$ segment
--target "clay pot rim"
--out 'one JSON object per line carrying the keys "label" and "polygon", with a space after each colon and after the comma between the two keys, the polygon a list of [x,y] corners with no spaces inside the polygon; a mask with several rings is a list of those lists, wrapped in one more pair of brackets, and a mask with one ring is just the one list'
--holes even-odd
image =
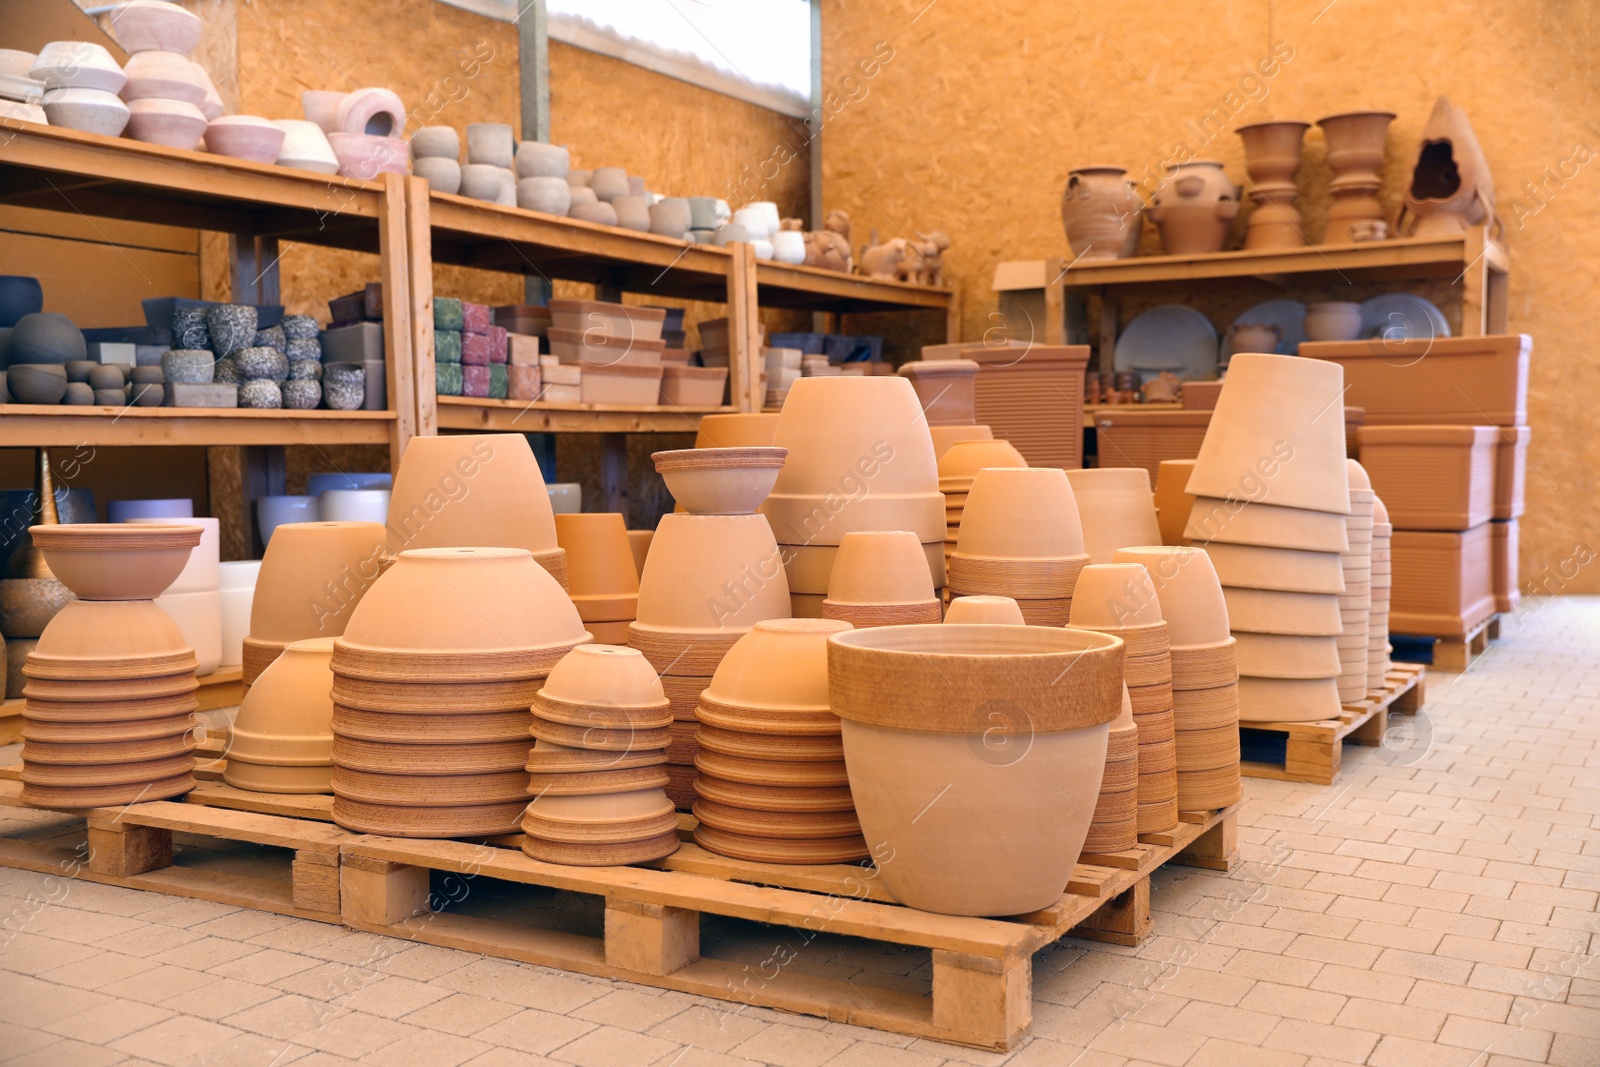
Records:
{"label": "clay pot rim", "polygon": [[1241,135],[1247,130],[1276,126],[1299,126],[1304,130],[1308,130],[1312,124],[1301,120],[1285,119],[1266,119],[1237,127],[1234,132]]}
{"label": "clay pot rim", "polygon": [[1383,110],[1357,110],[1359,111],[1344,112],[1327,116],[1316,120],[1316,124],[1320,127],[1331,121],[1342,119],[1359,118],[1388,117],[1391,121],[1397,117],[1396,113]]}
{"label": "clay pot rim", "polygon": [[738,447],[711,447],[661,451],[651,454],[657,472],[684,470],[770,469],[783,467],[789,453],[788,448],[776,446],[742,446]]}
{"label": "clay pot rim", "polygon": [[30,526],[29,532],[39,550],[89,551],[190,548],[198,547],[204,528],[180,523],[163,524],[147,523],[85,523]]}

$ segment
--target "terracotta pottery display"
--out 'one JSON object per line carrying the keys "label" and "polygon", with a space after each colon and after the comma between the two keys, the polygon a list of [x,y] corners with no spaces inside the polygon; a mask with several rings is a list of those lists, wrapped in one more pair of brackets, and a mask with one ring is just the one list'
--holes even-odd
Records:
{"label": "terracotta pottery display", "polygon": [[775,447],[698,447],[693,449],[658,452],[651,454],[656,470],[661,474],[675,500],[688,512],[700,515],[752,515],[767,496],[778,477],[788,454],[786,449]]}
{"label": "terracotta pottery display", "polygon": [[[844,753],[858,815],[887,890],[901,903],[933,912],[968,915],[1011,915],[1042,908],[1057,900],[1083,846],[1104,769],[1109,724],[1121,711],[1123,642],[1100,634],[1038,627],[945,625],[873,628],[830,637],[828,649],[830,703],[843,722]],[[1070,687],[1056,684],[1068,671],[1075,681]]]}
{"label": "terracotta pottery display", "polygon": [[1325,117],[1316,123],[1323,131],[1327,152],[1327,164],[1334,174],[1329,186],[1335,202],[1329,208],[1322,243],[1345,243],[1356,239],[1356,227],[1383,220],[1384,210],[1378,195],[1381,185],[1380,173],[1383,163],[1386,131],[1396,114],[1383,111],[1362,111]]}
{"label": "terracotta pottery display", "polygon": [[243,642],[244,683],[247,687],[289,642],[342,635],[354,609],[381,573],[385,529],[376,523],[318,522],[279,525],[262,559],[251,604],[248,633]]}
{"label": "terracotta pottery display", "polygon": [[770,447],[773,443],[779,417],[778,413],[707,414],[700,421],[695,442],[695,448],[725,448]]}
{"label": "terracotta pottery display", "polygon": [[992,428],[980,425],[956,425],[934,426],[930,425],[930,432],[934,445],[937,460],[941,460],[953,445],[962,441],[977,440],[993,440]]}
{"label": "terracotta pottery display", "polygon": [[577,513],[554,516],[558,543],[566,552],[569,595],[586,627],[598,642],[602,639],[594,624],[615,624],[607,634],[620,636],[622,640],[602,643],[626,643],[626,624],[636,619],[639,583],[632,550],[623,516],[615,513]]}
{"label": "terracotta pottery display", "polygon": [[1343,630],[1337,597],[1328,595],[1272,591],[1229,587],[1223,590],[1229,621],[1234,631],[1314,637],[1340,636]]}
{"label": "terracotta pottery display", "polygon": [[330,793],[333,764],[332,637],[290,643],[279,657],[261,673],[244,698],[231,732],[223,781],[236,788],[272,793]]}
{"label": "terracotta pottery display", "polygon": [[1160,231],[1164,249],[1170,256],[1214,253],[1222,250],[1230,223],[1238,211],[1239,188],[1224,175],[1222,162],[1209,160],[1197,160],[1172,167],[1154,196],[1150,216]]}
{"label": "terracotta pottery display", "polygon": [[1340,554],[1333,553],[1210,542],[1203,545],[1223,586],[1293,592],[1339,595],[1346,590]]}
{"label": "terracotta pottery display", "polygon": [[824,618],[845,620],[857,627],[941,622],[941,605],[931,581],[924,551],[914,534],[904,531],[857,531],[844,535],[830,576],[828,597],[823,602]]}
{"label": "terracotta pottery display", "polygon": [[[1465,112],[1440,95],[1425,126],[1397,227],[1403,235],[1439,238],[1459,237],[1467,226],[1493,222],[1495,218],[1492,174]],[[1416,222],[1408,234],[1407,217]]]}
{"label": "terracotta pottery display", "polygon": [[1072,170],[1061,199],[1060,207],[1066,239],[1076,260],[1125,258],[1135,253],[1142,230],[1142,216],[1145,206],[1134,183],[1126,178],[1127,169],[1115,166],[1090,166]]}
{"label": "terracotta pottery display", "polygon": [[1162,540],[1148,475],[1142,468],[1098,468],[1066,471],[1078,509],[1086,550],[1093,564],[1110,563],[1117,548],[1160,544]]}
{"label": "terracotta pottery display", "polygon": [[1016,601],[1010,597],[973,595],[955,597],[949,604],[944,621],[949,624],[1025,625],[1025,619]]}
{"label": "terracotta pottery display", "polygon": [[1138,744],[1139,730],[1134,718],[1130,699],[1124,686],[1121,712],[1109,727],[1106,758],[1099,793],[1082,850],[1084,854],[1112,854],[1136,848],[1138,842]]}
{"label": "terracotta pottery display", "polygon": [[1259,250],[1301,247],[1307,243],[1302,227],[1302,218],[1296,206],[1297,189],[1294,179],[1300,165],[1303,137],[1310,124],[1298,121],[1283,120],[1254,123],[1237,128],[1245,150],[1247,172],[1250,178],[1250,195],[1255,205],[1247,223],[1244,249]]}
{"label": "terracotta pottery display", "polygon": [[1196,499],[1185,490],[1193,469],[1195,460],[1165,460],[1160,463],[1153,496],[1162,543],[1171,546],[1184,546],[1190,543],[1184,532]]}

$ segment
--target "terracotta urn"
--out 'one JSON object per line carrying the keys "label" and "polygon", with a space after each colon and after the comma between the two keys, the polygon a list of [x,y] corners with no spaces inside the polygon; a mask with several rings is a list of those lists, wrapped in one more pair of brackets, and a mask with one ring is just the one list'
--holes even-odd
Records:
{"label": "terracotta urn", "polygon": [[41,552],[50,572],[82,600],[150,600],[161,594],[183,571],[194,548],[200,544],[202,532],[198,526],[174,525],[78,523],[38,525],[28,528],[34,547]]}
{"label": "terracotta urn", "polygon": [[[1087,632],[1024,626],[946,625],[871,628],[833,636],[828,645],[830,702],[842,722],[845,760],[860,822],[885,887],[902,904],[939,914],[1012,915],[1045,907],[1058,900],[1085,840],[1104,770],[1109,723],[1121,712],[1123,644],[1118,638]],[[1056,684],[1068,672],[1075,681],[1070,687]]]}
{"label": "terracotta urn", "polygon": [[1066,472],[1076,500],[1085,546],[1091,563],[1110,563],[1117,548],[1161,544],[1162,540],[1148,474],[1144,468],[1072,469]]}
{"label": "terracotta urn", "polygon": [[1226,176],[1221,161],[1197,160],[1170,168],[1170,172],[1155,194],[1150,216],[1160,231],[1165,252],[1171,255],[1189,255],[1215,253],[1222,250],[1230,223],[1237,213],[1239,204],[1239,189]]}
{"label": "terracotta urn", "polygon": [[1406,192],[1398,228],[1405,234],[1408,218],[1416,221],[1409,235],[1423,237],[1457,237],[1470,225],[1495,221],[1493,178],[1469,120],[1463,111],[1441,95],[1423,129],[1418,154]]}
{"label": "terracotta urn", "polygon": [[1150,546],[1122,548],[1115,553],[1115,563],[1141,563],[1148,573],[1158,598],[1162,617],[1168,625],[1170,646],[1176,648],[1211,646],[1227,642],[1230,637],[1230,617],[1224,591],[1204,550],[1190,547]]}
{"label": "terracotta urn", "polygon": [[1303,137],[1310,124],[1301,121],[1282,120],[1250,124],[1237,129],[1246,154],[1246,167],[1250,180],[1250,194],[1255,206],[1247,222],[1244,247],[1248,249],[1292,248],[1305,245],[1307,241],[1302,229],[1302,219],[1296,205],[1297,190],[1294,179],[1300,165]]}
{"label": "terracotta urn", "polygon": [[1328,211],[1323,243],[1345,243],[1356,239],[1355,228],[1383,219],[1384,210],[1379,198],[1386,132],[1396,114],[1384,111],[1358,111],[1326,117],[1318,121],[1325,138],[1328,165],[1334,174],[1329,186],[1334,200]]}
{"label": "terracotta urn", "polygon": [[585,623],[627,622],[637,617],[638,576],[623,516],[616,513],[574,513],[554,516],[559,545],[566,551],[569,596]]}
{"label": "terracotta urn", "polygon": [[944,619],[945,624],[1025,625],[1024,617],[1015,599],[1001,596],[974,595],[956,597],[951,600]]}
{"label": "terracotta urn", "polygon": [[1124,258],[1133,254],[1137,247],[1142,227],[1143,202],[1134,183],[1126,178],[1126,168],[1114,166],[1090,166],[1072,170],[1062,196],[1060,207],[1067,242],[1077,260]]}
{"label": "terracotta urn", "polygon": [[933,587],[923,547],[909,531],[855,531],[844,536],[831,573],[823,611],[825,618],[845,620],[857,626],[935,623],[941,621],[941,605]]}
{"label": "terracotta urn", "polygon": [[1354,302],[1330,301],[1309,304],[1304,319],[1303,328],[1308,341],[1351,341],[1359,336],[1362,324],[1361,305]]}
{"label": "terracotta urn", "polygon": [[272,793],[331,793],[333,731],[331,723],[333,714],[331,661],[334,639],[329,637],[290,643],[276,660],[256,679],[241,704],[230,735],[223,781],[236,788]]}
{"label": "terracotta urn", "polygon": [[1194,504],[1194,497],[1185,490],[1194,465],[1194,460],[1163,460],[1159,464],[1153,497],[1162,544],[1174,546],[1185,545],[1189,543],[1184,531]]}
{"label": "terracotta urn", "polygon": [[937,460],[941,460],[953,445],[959,442],[973,440],[993,440],[992,428],[984,425],[958,425],[930,426],[930,434],[933,440]]}
{"label": "terracotta urn", "polygon": [[777,447],[744,447],[732,448],[698,447],[690,449],[652,453],[654,464],[675,500],[689,513],[703,515],[752,515],[771,490],[786,460],[788,450]]}
{"label": "terracotta urn", "polygon": [[724,448],[767,447],[773,444],[779,413],[738,413],[708,415],[701,418],[695,442],[695,448]]}

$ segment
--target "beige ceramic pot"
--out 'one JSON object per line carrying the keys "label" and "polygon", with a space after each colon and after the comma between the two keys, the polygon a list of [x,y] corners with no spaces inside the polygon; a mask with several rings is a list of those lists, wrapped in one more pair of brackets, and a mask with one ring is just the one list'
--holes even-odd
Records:
{"label": "beige ceramic pot", "polygon": [[1121,549],[1115,555],[1115,562],[1143,564],[1156,591],[1162,616],[1168,626],[1171,647],[1175,649],[1217,645],[1229,641],[1230,615],[1223,589],[1205,551],[1190,547],[1153,546]]}
{"label": "beige ceramic pot", "polygon": [[[815,595],[818,611],[827,592],[833,568],[838,559],[839,545],[783,545],[781,551],[791,593]],[[938,588],[946,584],[944,542],[921,543],[933,587]]]}
{"label": "beige ceramic pot", "polygon": [[1142,227],[1144,204],[1133,182],[1126,179],[1126,168],[1114,166],[1088,166],[1071,171],[1060,205],[1066,239],[1077,260],[1124,258],[1133,254],[1137,247]]}
{"label": "beige ceramic pot", "polygon": [[1184,532],[1193,543],[1217,542],[1306,551],[1341,553],[1348,549],[1348,516],[1327,512],[1197,496]]}
{"label": "beige ceramic pot", "polygon": [[51,573],[83,600],[150,600],[161,594],[182,573],[192,551],[200,542],[202,532],[199,526],[83,523],[30,526],[33,546],[42,553]]}
{"label": "beige ceramic pot", "polygon": [[257,679],[242,702],[230,736],[223,781],[236,788],[272,793],[331,793],[333,731],[332,670],[333,637],[292,643]]}
{"label": "beige ceramic pot", "polygon": [[1324,243],[1344,243],[1355,239],[1354,227],[1384,220],[1385,211],[1379,196],[1387,128],[1396,116],[1387,111],[1362,111],[1329,116],[1317,121],[1324,134],[1327,164],[1334,174],[1329,187],[1334,199],[1329,208]]}
{"label": "beige ceramic pot", "polygon": [[[117,665],[127,663],[126,675],[170,673],[195,660],[193,652],[177,623],[151,600],[125,601],[76,601],[68,601],[46,626],[29,661],[45,661],[53,668],[48,675],[60,674],[67,680],[116,677],[124,673]],[[48,676],[46,671],[29,672],[32,677]]]}
{"label": "beige ceramic pot", "polygon": [[721,706],[791,712],[818,712],[829,708],[827,639],[851,630],[850,624],[836,620],[782,619],[757,622],[732,648],[723,659],[702,698]]}
{"label": "beige ceramic pot", "polygon": [[524,435],[498,434],[413,437],[394,476],[387,526],[387,550],[392,556],[406,549],[466,546],[520,548],[541,557],[560,550],[545,482]]}
{"label": "beige ceramic pot", "polygon": [[1136,562],[1120,562],[1087,566],[1080,574],[1074,593],[1069,624],[1075,628],[1103,631],[1120,631],[1132,627],[1148,627],[1163,624],[1162,606],[1146,565]]}
{"label": "beige ceramic pot", "polygon": [[1016,600],[1010,597],[976,595],[957,597],[951,600],[944,621],[949,624],[1025,625],[1025,620]]}
{"label": "beige ceramic pot", "polygon": [[763,515],[719,516],[668,514],[659,523],[641,581],[636,629],[690,633],[740,632],[763,620],[789,615],[788,584],[771,528]]}
{"label": "beige ceramic pot", "polygon": [[355,607],[382,572],[381,557],[384,545],[384,528],[375,522],[317,522],[288,524],[277,527],[263,557],[251,609],[249,637],[255,641],[283,644],[293,641],[341,635]]}
{"label": "beige ceramic pot", "polygon": [[1158,527],[1161,533],[1161,543],[1171,546],[1189,545],[1189,539],[1183,533],[1196,499],[1185,490],[1194,465],[1194,460],[1165,460],[1160,463],[1154,489],[1153,502],[1157,512]]}
{"label": "beige ceramic pot", "polygon": [[554,516],[559,546],[566,552],[569,595],[585,623],[628,622],[636,616],[639,583],[633,552],[623,516],[615,513],[572,513]]}
{"label": "beige ceramic pot", "polygon": [[655,530],[628,530],[629,544],[633,555],[636,572],[642,576]]}
{"label": "beige ceramic pot", "polygon": [[1078,509],[1086,549],[1092,564],[1110,563],[1117,548],[1161,544],[1162,540],[1148,474],[1143,468],[1101,468],[1072,470],[1066,472]]}
{"label": "beige ceramic pot", "polygon": [[826,604],[838,606],[933,606],[933,619],[918,621],[939,621],[939,603],[935,595],[925,551],[914,534],[906,531],[858,531],[844,535],[831,573]]}
{"label": "beige ceramic pot", "polygon": [[628,709],[667,708],[667,700],[658,676],[637,650],[608,646],[584,645],[573,649],[552,668],[540,692],[540,696],[570,705]]}
{"label": "beige ceramic pot", "polygon": [[655,452],[652,457],[657,472],[661,474],[669,491],[683,510],[698,515],[752,515],[771,490],[784,464],[787,452],[784,448],[767,447],[705,448]]}
{"label": "beige ceramic pot", "polygon": [[941,460],[945,454],[954,444],[964,441],[989,440],[993,439],[992,428],[984,425],[947,425],[945,426],[930,426],[930,434],[934,444],[936,460]]}
{"label": "beige ceramic pot", "polygon": [[[945,914],[1008,915],[1042,908],[1058,900],[1084,843],[1104,772],[1108,728],[1122,708],[1122,642],[1106,635],[1031,627],[946,625],[935,627],[882,627],[835,635],[828,644],[831,704],[842,718],[846,765],[865,839],[889,893],[908,906]],[[1068,671],[1075,680],[1072,686],[1055,684]]]}
{"label": "beige ceramic pot", "polygon": [[1258,678],[1307,679],[1336,677],[1340,671],[1340,658],[1336,639],[1329,637],[1309,637],[1241,632],[1237,634],[1240,676]]}
{"label": "beige ceramic pot", "polygon": [[1209,160],[1197,160],[1172,167],[1162,186],[1156,191],[1150,215],[1160,231],[1165,251],[1172,256],[1214,253],[1222,250],[1229,226],[1239,208],[1239,189],[1224,173],[1222,163]]}
{"label": "beige ceramic pot", "polygon": [[775,413],[708,414],[700,420],[695,444],[695,448],[726,448],[765,447],[773,445],[779,414]]}
{"label": "beige ceramic pot", "polygon": [[1059,559],[1085,555],[1085,546],[1075,496],[1064,471],[1058,468],[987,468],[975,475],[963,514],[957,552],[963,555],[1011,559]]}
{"label": "beige ceramic pot", "polygon": [[948,502],[951,494],[969,490],[972,480],[981,469],[989,467],[1016,468],[1028,468],[1027,460],[1008,442],[989,439],[978,439],[956,443],[941,455],[938,461],[939,482]]}
{"label": "beige ceramic pot", "polygon": [[1302,328],[1307,339],[1314,342],[1355,340],[1359,335],[1362,325],[1361,305],[1354,302],[1331,301],[1308,304]]}
{"label": "beige ceramic pot", "polygon": [[1315,552],[1213,542],[1203,545],[1223,586],[1309,593],[1338,594],[1346,591],[1340,554],[1330,552]]}

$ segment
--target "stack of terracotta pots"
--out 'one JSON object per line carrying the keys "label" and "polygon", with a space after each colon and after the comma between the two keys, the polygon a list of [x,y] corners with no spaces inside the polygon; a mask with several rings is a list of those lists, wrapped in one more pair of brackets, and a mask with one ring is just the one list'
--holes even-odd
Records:
{"label": "stack of terracotta pots", "polygon": [[1343,373],[1338,363],[1245,352],[1234,357],[1210,427],[1186,488],[1196,499],[1185,532],[1193,544],[1204,546],[1224,587],[1228,618],[1238,641],[1241,719],[1258,722],[1318,721],[1339,715],[1340,638],[1344,630],[1339,598],[1344,591],[1343,554],[1350,548],[1346,517],[1351,509],[1342,409]]}
{"label": "stack of terracotta pots", "polygon": [[789,458],[762,507],[782,551],[795,617],[820,617],[833,566],[844,534],[860,530],[903,530],[912,532],[924,549],[934,589],[945,587],[944,545],[946,529],[933,444],[917,395],[906,378],[885,376],[804,377],[793,386],[778,420],[773,444],[789,449]]}
{"label": "stack of terracotta pots", "polygon": [[332,791],[333,749],[332,657],[334,637],[292,642],[260,675],[241,703],[230,737],[223,781],[237,788],[267,793],[324,794]]}
{"label": "stack of terracotta pots", "polygon": [[[1125,642],[1124,677],[1131,718],[1137,729],[1135,756],[1137,760],[1137,831],[1146,833],[1170,830],[1178,820],[1177,755],[1173,706],[1172,674],[1168,630],[1154,585],[1143,564],[1113,563],[1088,566],[1081,572],[1069,626],[1117,636]],[[1115,744],[1108,749],[1108,760],[1125,757]]]}
{"label": "stack of terracotta pots", "polygon": [[1123,547],[1154,545],[1162,542],[1149,476],[1143,468],[1123,467],[1071,470],[1066,472],[1077,504],[1085,545],[1091,564],[1110,564],[1116,550]]}
{"label": "stack of terracotta pots", "polygon": [[86,808],[179,796],[194,786],[193,738],[197,659],[177,624],[153,601],[181,573],[201,534],[199,527],[175,525],[72,524],[32,526],[29,533],[53,575],[76,595],[49,621],[24,664],[22,803],[53,809]]}
{"label": "stack of terracotta pots", "polygon": [[1381,498],[1375,496],[1373,503],[1373,520],[1371,550],[1371,604],[1369,620],[1368,670],[1367,693],[1378,693],[1383,690],[1389,666],[1389,616],[1391,581],[1391,541],[1392,529],[1387,510]]}
{"label": "stack of terracotta pots", "polygon": [[852,628],[846,622],[831,620],[792,619],[760,622],[726,655],[711,684],[700,696],[696,789],[696,842],[710,851],[746,860],[794,864],[849,862],[869,855],[857,818],[844,762],[840,721],[829,706],[827,639]]}
{"label": "stack of terracotta pots", "polygon": [[[729,649],[757,622],[790,616],[791,604],[783,562],[766,516],[754,512],[778,471],[771,461],[782,462],[783,449],[758,446],[696,449],[701,459],[687,462],[681,452],[657,453],[656,461],[675,496],[692,510],[663,516],[653,538],[639,585],[638,616],[630,626],[628,643],[641,652],[658,673],[675,719],[669,730],[667,794],[680,809],[693,804],[696,710],[700,696]],[[717,513],[696,515],[694,509],[703,506]]]}
{"label": "stack of terracotta pots", "polygon": [[1098,797],[1083,847],[1083,853],[1103,855],[1126,851],[1138,845],[1139,729],[1134,719],[1131,701],[1124,686],[1121,713],[1109,726],[1106,758]]}
{"label": "stack of terracotta pots", "polygon": [[1016,915],[1056,904],[1083,848],[1105,768],[1109,724],[1122,712],[1122,642],[1115,637],[1082,631],[1029,626],[949,625],[878,627],[832,635],[827,646],[830,704],[841,719],[845,763],[858,816],[884,886],[900,903],[927,911],[966,915]]}
{"label": "stack of terracotta pots", "polygon": [[934,590],[922,547],[915,535],[907,531],[855,531],[843,536],[829,582],[829,593],[823,604],[823,617],[850,622],[854,627],[941,622],[942,605]]}
{"label": "stack of terracotta pots", "polygon": [[1229,612],[1222,587],[1206,553],[1198,548],[1155,546],[1119,549],[1115,562],[1143,564],[1154,587],[1168,634],[1177,767],[1177,803],[1181,811],[1206,811],[1236,803],[1242,796],[1239,737],[1240,695],[1238,645],[1229,631]]}
{"label": "stack of terracotta pots", "polygon": [[1191,459],[1178,460],[1164,460],[1160,462],[1154,490],[1154,500],[1162,544],[1173,546],[1187,546],[1190,542],[1185,532],[1194,504],[1194,497],[1186,491],[1195,461]]}
{"label": "stack of terracotta pots", "polygon": [[939,486],[945,498],[946,532],[944,551],[946,566],[956,546],[962,517],[973,479],[980,470],[987,467],[1024,468],[1029,465],[1019,452],[1007,442],[988,439],[976,439],[953,443],[938,458]]}
{"label": "stack of terracotta pots", "polygon": [[638,571],[624,517],[616,513],[572,513],[554,515],[558,544],[566,553],[569,594],[587,630],[597,643],[625,646],[628,638],[628,626],[637,616],[638,594]]}
{"label": "stack of terracotta pots", "polygon": [[974,595],[954,598],[946,610],[944,623],[951,624],[1025,625],[1026,622],[1016,601],[1010,597]]}
{"label": "stack of terracotta pots", "polygon": [[1016,600],[1030,626],[1063,626],[1068,622],[1073,591],[1080,571],[1089,563],[1072,488],[1063,469],[1051,468],[985,468],[975,475],[962,519],[957,545],[950,559],[950,590],[953,597],[975,594],[1009,596]]}
{"label": "stack of terracotta pots", "polygon": [[348,830],[406,837],[447,837],[514,832],[528,803],[528,710],[548,673],[572,648],[592,641],[562,587],[521,548],[460,548],[405,550],[363,597],[333,649],[333,819]]}
{"label": "stack of terracotta pots", "polygon": [[565,552],[559,545],[546,484],[525,435],[514,433],[412,437],[395,474],[388,513],[386,554],[392,557],[407,549],[458,547],[500,547],[524,549],[566,589],[568,582]]}
{"label": "stack of terracotta pots", "polygon": [[243,679],[246,691],[290,643],[342,635],[356,605],[383,570],[384,527],[374,522],[325,521],[277,526],[263,556],[250,611],[250,628],[242,643]]}
{"label": "stack of terracotta pots", "polygon": [[535,859],[577,865],[602,865],[646,862],[671,854],[678,846],[676,809],[663,790],[671,708],[654,671],[637,650],[603,645],[576,647],[554,667],[532,703],[534,745],[528,756],[529,790],[534,796],[522,819],[525,853]]}
{"label": "stack of terracotta pots", "polygon": [[1375,495],[1366,472],[1356,460],[1346,459],[1349,481],[1350,514],[1346,516],[1348,547],[1341,557],[1345,590],[1339,597],[1342,631],[1337,641],[1340,670],[1338,685],[1339,700],[1343,703],[1359,702],[1368,691],[1368,665],[1372,603],[1371,561]]}

